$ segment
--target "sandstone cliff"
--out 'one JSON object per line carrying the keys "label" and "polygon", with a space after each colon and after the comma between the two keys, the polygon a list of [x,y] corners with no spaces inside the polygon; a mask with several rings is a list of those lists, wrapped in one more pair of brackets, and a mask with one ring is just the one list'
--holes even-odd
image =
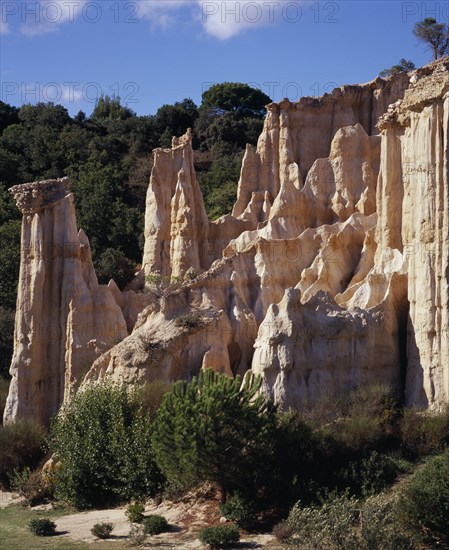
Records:
{"label": "sandstone cliff", "polygon": [[[45,250],[49,241],[38,229],[44,215],[61,240],[79,243],[71,257],[56,261],[46,253],[22,257],[21,276],[12,385],[5,418],[27,415],[41,406],[38,395],[49,393],[53,412],[69,390],[69,384],[86,372],[85,363],[97,357],[85,377],[85,383],[106,378],[134,383],[157,378],[168,380],[188,378],[205,366],[233,375],[252,369],[263,377],[263,390],[285,405],[297,406],[320,395],[375,381],[387,382],[405,393],[406,403],[434,407],[449,402],[449,148],[449,59],[445,59],[414,72],[358,86],[344,86],[319,99],[305,98],[294,104],[287,101],[270,105],[256,151],[248,145],[244,159],[233,214],[209,223],[195,176],[190,133],[173,141],[173,149],[157,150],[148,190],[145,223],[144,274],[149,275],[146,294],[121,293],[113,282],[107,287],[98,286],[90,262],[86,237],[74,235],[74,213],[70,196],[58,191],[50,203],[33,206],[32,215],[24,209],[23,245]],[[36,343],[32,323],[46,316],[57,321],[65,338],[50,346]],[[81,337],[71,319],[75,315],[102,315],[102,330]],[[169,278],[173,282],[164,290],[151,288],[151,275]],[[70,267],[72,284],[58,274],[70,260]],[[112,331],[123,339],[115,345],[101,331]],[[27,187],[17,186],[15,193],[20,200]],[[41,390],[43,378],[56,379]],[[91,352],[92,339],[103,343]],[[41,302],[57,310],[48,314]],[[92,305],[101,295],[102,307]],[[188,271],[192,276],[179,283]],[[62,219],[55,216],[63,208]]]}

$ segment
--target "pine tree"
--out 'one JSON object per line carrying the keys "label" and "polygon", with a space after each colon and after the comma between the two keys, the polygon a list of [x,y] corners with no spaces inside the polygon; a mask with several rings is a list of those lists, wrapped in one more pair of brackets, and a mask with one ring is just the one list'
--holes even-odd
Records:
{"label": "pine tree", "polygon": [[233,379],[207,369],[189,383],[181,382],[175,384],[173,392],[165,395],[155,421],[152,439],[157,463],[169,481],[184,490],[205,481],[215,482],[221,490],[223,501],[228,494],[237,490],[253,495],[266,475],[275,446],[273,434],[276,422],[276,414],[274,404],[258,393],[261,383],[260,377],[246,376],[243,382],[239,376]]}

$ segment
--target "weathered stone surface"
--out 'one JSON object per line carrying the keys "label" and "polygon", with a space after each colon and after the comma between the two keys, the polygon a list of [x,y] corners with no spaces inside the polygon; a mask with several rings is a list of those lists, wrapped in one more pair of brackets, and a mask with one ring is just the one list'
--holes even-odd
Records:
{"label": "weathered stone surface", "polygon": [[114,292],[107,285],[99,285],[93,267],[89,242],[83,231],[77,232],[73,196],[69,191],[69,180],[65,178],[16,186],[10,190],[23,214],[21,245],[21,261],[15,327],[14,353],[10,370],[12,378],[4,415],[5,422],[10,422],[18,418],[33,418],[45,425],[72,390],[78,385],[96,357],[127,336],[126,320],[131,321],[133,314],[125,311],[125,316],[116,301]]}
{"label": "weathered stone surface", "polygon": [[[249,368],[263,376],[263,389],[281,404],[297,406],[327,393],[346,390],[363,383],[383,381],[404,392],[407,403],[435,407],[449,402],[449,71],[448,58],[413,72],[359,86],[344,86],[320,98],[305,98],[294,105],[287,100],[270,106],[257,149],[246,148],[233,214],[208,222],[194,170],[190,132],[173,142],[172,149],[157,149],[147,197],[143,270],[138,281],[150,273],[172,281],[165,289],[147,284],[146,293],[120,292],[114,283],[98,287],[85,234],[76,235],[72,197],[52,182],[24,187],[17,197],[24,214],[23,243],[37,252],[21,258],[21,305],[18,309],[12,383],[6,418],[32,414],[41,407],[41,395],[50,395],[49,408],[53,412],[67,393],[70,383],[86,373],[86,363],[95,360],[83,383],[107,378],[132,384],[154,379],[172,380],[189,377],[206,367],[231,375],[244,374]],[[55,246],[41,227],[56,227],[63,242],[76,240],[75,252],[61,264],[70,276],[62,279],[58,262],[42,250]],[[45,347],[36,342],[34,323],[39,319],[55,319],[62,328],[63,341]],[[103,325],[100,332],[78,333],[84,318]],[[114,346],[108,335],[111,328],[124,339]]]}

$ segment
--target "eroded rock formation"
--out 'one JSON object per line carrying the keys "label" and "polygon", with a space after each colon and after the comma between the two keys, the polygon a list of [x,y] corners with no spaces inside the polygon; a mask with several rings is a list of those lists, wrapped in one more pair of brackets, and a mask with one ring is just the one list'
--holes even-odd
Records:
{"label": "eroded rock formation", "polygon": [[[95,360],[83,383],[106,378],[136,383],[159,378],[169,380],[188,378],[206,366],[233,375],[252,369],[263,377],[263,390],[285,405],[298,406],[321,395],[376,381],[387,382],[405,394],[407,403],[433,407],[449,402],[449,148],[449,62],[447,58],[409,74],[403,73],[387,80],[377,79],[365,85],[343,87],[319,99],[305,98],[295,104],[286,101],[271,105],[256,149],[246,148],[233,214],[209,223],[195,176],[190,133],[174,141],[172,149],[156,150],[147,199],[143,271],[148,276],[145,294],[121,293],[113,282],[106,288],[96,284],[85,235],[76,236],[72,199],[57,182],[50,203],[38,188],[38,203],[26,210],[28,187],[19,185],[14,192],[24,215],[23,244],[37,250],[53,249],[54,243],[39,227],[52,227],[60,242],[77,242],[72,254],[57,260],[47,253],[22,254],[22,261],[12,385],[6,415],[9,420],[40,408],[39,394],[52,394],[49,416],[68,392],[69,383],[86,373],[86,361]],[[45,318],[57,320],[62,340],[45,346],[36,342],[32,323]],[[80,336],[72,322],[87,316],[94,326],[100,314],[104,330],[127,337],[115,345],[101,332]],[[154,275],[172,281],[166,289],[151,289]],[[93,340],[104,342],[104,354],[98,345],[91,352]],[[188,271],[193,277],[180,282]]]}
{"label": "eroded rock formation", "polygon": [[137,295],[127,300],[129,307],[123,312],[117,301],[117,294],[122,295],[113,281],[109,286],[99,285],[93,267],[89,242],[83,231],[77,231],[73,196],[69,191],[69,180],[65,178],[14,186],[11,191],[23,215],[21,243],[21,257],[14,340],[14,352],[10,371],[12,378],[4,415],[5,421],[29,417],[46,424],[73,388],[77,387],[95,359],[105,351],[127,336],[127,323],[132,324],[136,309],[141,310],[145,304]]}

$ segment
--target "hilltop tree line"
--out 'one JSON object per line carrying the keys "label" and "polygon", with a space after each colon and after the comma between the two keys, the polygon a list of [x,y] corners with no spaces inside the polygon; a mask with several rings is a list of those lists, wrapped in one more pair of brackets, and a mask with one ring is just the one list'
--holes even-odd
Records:
{"label": "hilltop tree line", "polygon": [[20,254],[20,214],[8,190],[12,185],[69,175],[75,197],[78,227],[82,227],[89,237],[100,282],[106,282],[117,273],[123,274],[117,282],[123,286],[142,258],[145,197],[152,164],[152,150],[158,147],[169,147],[173,136],[180,136],[192,127],[197,171],[209,217],[215,218],[229,212],[234,201],[243,151],[246,143],[255,144],[262,129],[266,103],[272,101],[264,93],[245,84],[225,83],[214,85],[203,93],[201,106],[197,106],[191,99],[161,106],[155,115],[139,116],[121,103],[119,98],[100,97],[90,117],[81,111],[73,118],[63,106],[50,103],[28,104],[18,108],[0,101],[0,373],[6,377],[11,357],[14,319]]}

